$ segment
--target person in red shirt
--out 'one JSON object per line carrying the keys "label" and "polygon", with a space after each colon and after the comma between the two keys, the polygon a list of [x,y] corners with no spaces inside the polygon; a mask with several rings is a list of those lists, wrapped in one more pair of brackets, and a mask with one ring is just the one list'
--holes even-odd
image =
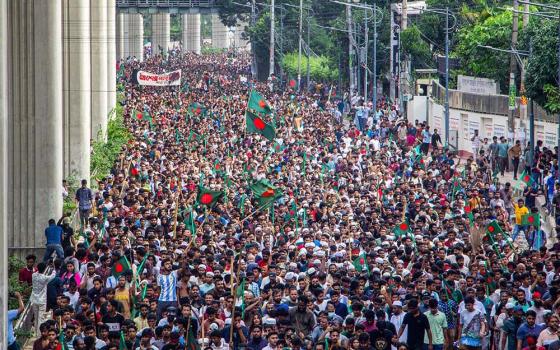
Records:
{"label": "person in red shirt", "polygon": [[30,286],[32,285],[32,274],[37,271],[36,267],[35,266],[36,260],[36,256],[32,254],[26,257],[26,266],[19,270],[19,282],[26,283]]}

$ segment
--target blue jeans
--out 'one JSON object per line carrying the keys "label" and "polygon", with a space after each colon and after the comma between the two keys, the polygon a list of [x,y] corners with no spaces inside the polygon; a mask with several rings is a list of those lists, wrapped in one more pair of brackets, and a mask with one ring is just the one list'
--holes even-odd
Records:
{"label": "blue jeans", "polygon": [[56,254],[59,259],[63,259],[64,257],[64,252],[62,246],[59,244],[47,244],[45,254],[43,260],[45,262],[49,260],[53,252],[56,252]]}

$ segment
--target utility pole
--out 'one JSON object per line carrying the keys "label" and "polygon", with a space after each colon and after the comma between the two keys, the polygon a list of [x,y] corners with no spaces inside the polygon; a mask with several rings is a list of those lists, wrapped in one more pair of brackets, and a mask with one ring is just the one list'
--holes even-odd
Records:
{"label": "utility pole", "polygon": [[307,50],[307,75],[306,77],[307,91],[310,91],[310,59],[311,55],[310,48],[310,21],[309,14],[308,12],[307,21],[307,44],[306,42]]}
{"label": "utility pole", "polygon": [[373,107],[374,113],[376,113],[377,95],[377,40],[377,14],[376,10],[377,8],[375,5],[373,9],[374,17],[374,27],[373,54]]}
{"label": "utility pole", "polygon": [[269,60],[269,76],[272,76],[274,74],[275,62],[275,0],[271,0],[270,17],[270,37]]}
{"label": "utility pole", "polygon": [[[559,12],[558,23],[558,57],[558,70],[557,72],[558,86],[559,92],[560,90],[560,14]],[[557,148],[558,165],[560,168],[560,115],[559,113],[558,122],[557,144],[558,150]],[[533,147],[534,149],[534,145],[530,145]]]}
{"label": "utility pole", "polygon": [[449,9],[450,8],[446,7],[446,16],[445,39],[445,147],[449,147],[449,29],[450,31],[449,22]]}
{"label": "utility pole", "polygon": [[346,16],[347,26],[349,38],[349,48],[348,46],[349,54],[349,69],[350,75],[349,74],[350,96],[351,97],[355,87],[353,67],[353,36],[352,34],[353,30],[352,19],[351,6],[347,4],[346,9]]}
{"label": "utility pole", "polygon": [[[512,32],[511,43],[512,51],[516,49],[518,38],[519,19],[518,8],[518,0],[513,0],[513,7],[515,11],[513,11],[513,23]],[[517,69],[517,65],[516,58],[513,52],[510,57],[510,91],[515,88],[515,76]],[[508,113],[508,125],[509,131],[513,136],[514,130],[514,113],[515,107],[510,106]],[[508,137],[509,140],[509,134]]]}
{"label": "utility pole", "polygon": [[[255,51],[255,44],[253,39],[251,44],[252,60],[252,68],[253,78],[257,78],[258,76],[257,65]],[[252,0],[251,9],[251,25],[254,29],[254,27],[256,23],[256,0]]]}
{"label": "utility pole", "polygon": [[301,64],[302,44],[302,32],[303,12],[303,0],[300,0],[299,5],[300,16],[299,21],[299,42],[298,63],[298,76],[297,80],[298,84],[297,85],[298,91],[300,90],[301,80]]}
{"label": "utility pole", "polygon": [[364,8],[364,26],[365,24],[364,35],[365,39],[364,40],[364,68],[365,66],[364,73],[364,101],[367,101],[368,91],[368,86],[367,88],[368,80],[368,54],[367,56],[368,50],[368,10]]}
{"label": "utility pole", "polygon": [[[399,103],[402,108],[401,112],[405,115],[404,100],[404,96],[408,89],[406,89],[405,76],[406,78],[408,73],[406,56],[402,54],[402,47],[399,41],[399,55],[402,57],[399,61],[400,68],[399,73],[399,97],[400,103]],[[408,17],[408,9],[407,0],[402,0],[401,7],[401,18],[400,33],[407,29]],[[400,35],[399,40],[400,42]]]}

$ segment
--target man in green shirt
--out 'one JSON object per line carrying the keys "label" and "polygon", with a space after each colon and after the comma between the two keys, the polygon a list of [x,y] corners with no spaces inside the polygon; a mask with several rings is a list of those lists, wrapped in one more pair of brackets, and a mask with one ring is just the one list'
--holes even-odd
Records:
{"label": "man in green shirt", "polygon": [[[447,334],[446,330],[448,326],[447,323],[447,319],[444,313],[438,310],[438,301],[435,299],[430,299],[428,303],[429,309],[424,314],[428,319],[430,325],[430,329],[432,334],[432,340],[433,350],[443,350],[445,345],[448,343],[446,334]],[[424,337],[424,342],[426,348],[429,343],[429,340],[427,332]]]}
{"label": "man in green shirt", "polygon": [[501,137],[501,142],[498,146],[498,150],[499,168],[500,171],[502,176],[504,176],[505,169],[506,171],[508,167],[508,156],[509,146],[505,137]]}

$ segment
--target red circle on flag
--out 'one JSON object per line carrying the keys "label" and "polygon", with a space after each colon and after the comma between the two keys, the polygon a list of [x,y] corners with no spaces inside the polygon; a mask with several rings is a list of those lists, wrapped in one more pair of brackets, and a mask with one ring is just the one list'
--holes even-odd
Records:
{"label": "red circle on flag", "polygon": [[274,194],[274,190],[272,189],[268,189],[268,190],[262,193],[262,197],[272,197]]}
{"label": "red circle on flag", "polygon": [[139,112],[136,114],[136,118],[140,120],[143,119],[143,114]]}
{"label": "red circle on flag", "polygon": [[260,101],[259,99],[259,107],[264,109],[266,107],[266,103],[265,101],[261,99]]}
{"label": "red circle on flag", "polygon": [[366,262],[365,261],[362,257],[360,260],[360,264],[362,265]]}
{"label": "red circle on flag", "polygon": [[406,230],[408,229],[408,225],[405,223],[401,223],[399,227],[401,230]]}
{"label": "red circle on flag", "polygon": [[465,212],[466,213],[470,213],[471,211],[471,207],[469,206],[467,206],[464,208]]}
{"label": "red circle on flag", "polygon": [[115,267],[115,271],[118,273],[119,273],[123,272],[124,268],[121,263],[117,263]]}
{"label": "red circle on flag", "polygon": [[528,175],[525,175],[523,179],[523,181],[528,182],[530,178]]}
{"label": "red circle on flag", "polygon": [[295,80],[290,80],[289,82],[289,86],[292,87],[294,87],[296,84]]}
{"label": "red circle on flag", "polygon": [[292,210],[289,211],[290,216],[294,216],[295,214],[296,213]]}
{"label": "red circle on flag", "polygon": [[216,164],[215,167],[216,170],[220,168],[220,164]]}
{"label": "red circle on flag", "polygon": [[201,203],[206,205],[212,203],[213,199],[213,196],[210,194],[206,193],[201,196],[200,201]]}
{"label": "red circle on flag", "polygon": [[488,229],[488,231],[492,233],[492,232],[496,231],[495,230],[494,226],[489,226]]}
{"label": "red circle on flag", "polygon": [[264,129],[266,125],[263,120],[257,117],[253,121],[254,127],[260,130],[262,130]]}
{"label": "red circle on flag", "polygon": [[198,107],[195,111],[196,114],[200,114],[201,113],[201,109],[199,108]]}
{"label": "red circle on flag", "polygon": [[527,219],[529,223],[534,223],[534,217],[533,216],[529,216]]}

